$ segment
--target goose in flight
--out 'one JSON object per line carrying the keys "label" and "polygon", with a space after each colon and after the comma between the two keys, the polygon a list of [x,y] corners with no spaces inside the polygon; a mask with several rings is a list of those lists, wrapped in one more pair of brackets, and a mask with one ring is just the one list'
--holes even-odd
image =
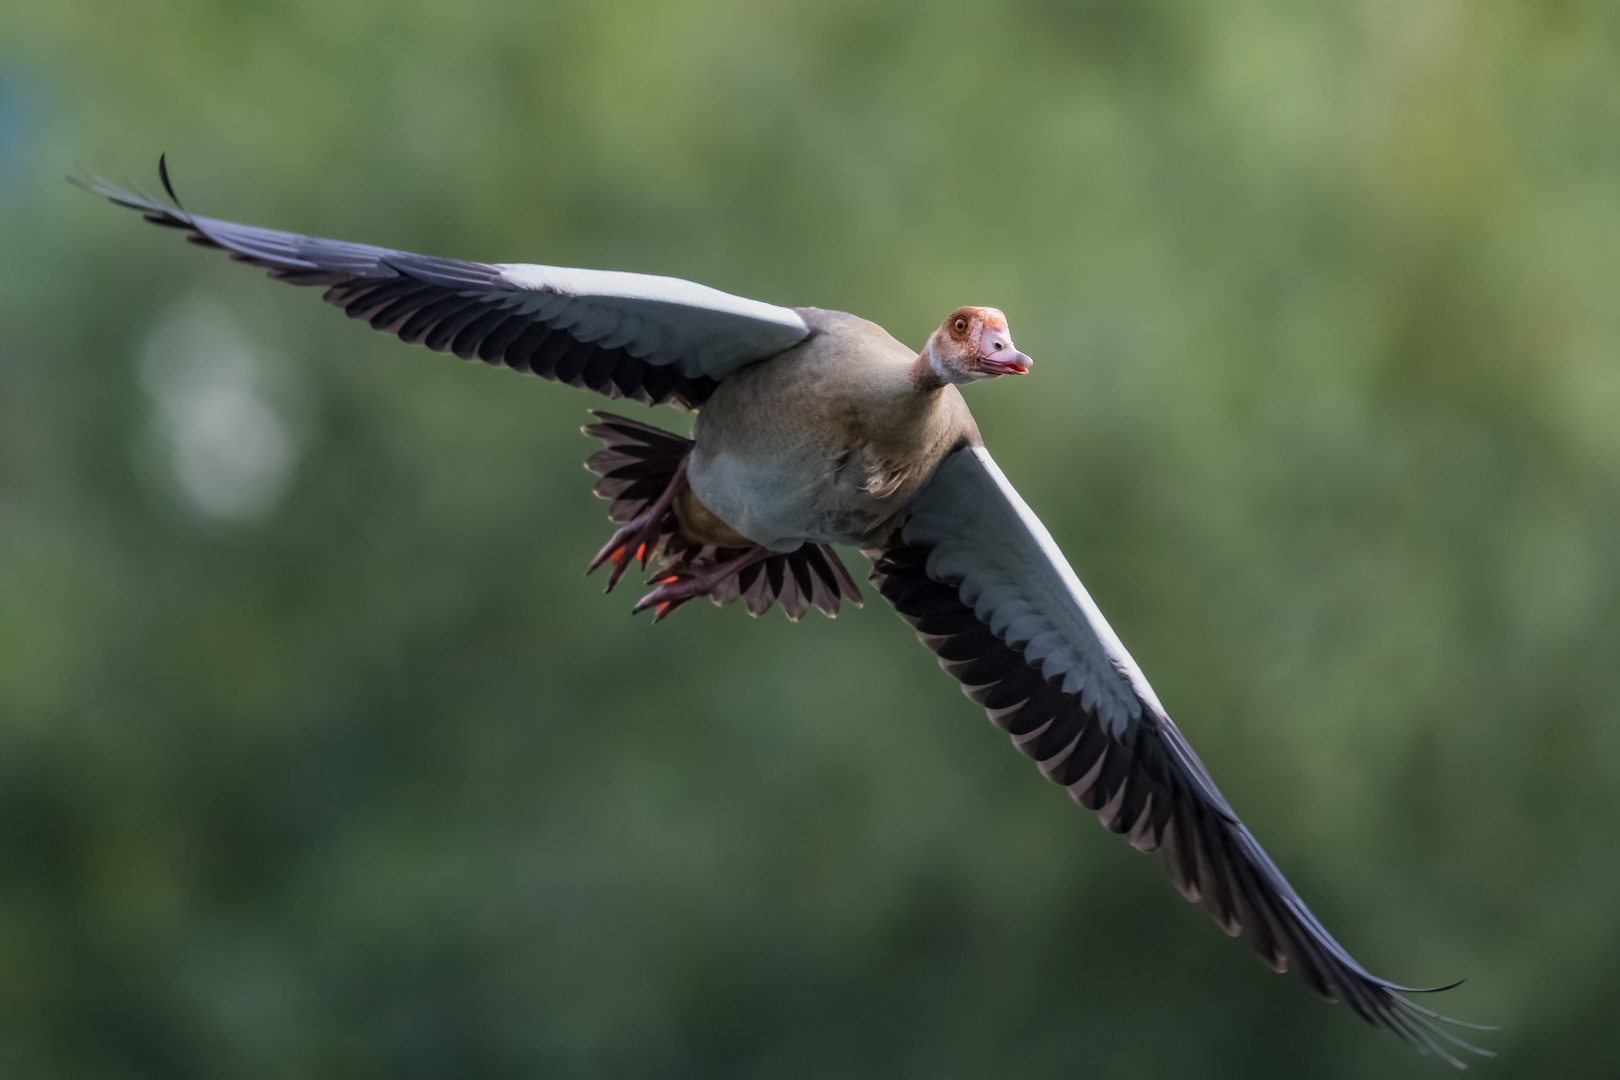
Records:
{"label": "goose in flight", "polygon": [[970,696],[1045,775],[1139,851],[1159,851],[1172,882],[1188,900],[1201,901],[1228,935],[1244,935],[1273,970],[1295,966],[1313,990],[1460,1068],[1459,1050],[1488,1055],[1447,1030],[1458,1023],[1415,1003],[1408,994],[1433,992],[1398,985],[1367,972],[1323,927],[1228,804],[1046,529],[997,467],[958,388],[976,381],[1029,372],[1032,360],[1015,348],[1004,314],[990,307],[960,307],[914,352],[872,322],[832,310],[776,307],[675,278],[538,265],[468,262],[300,235],[197,216],[182,209],[160,159],[160,175],[173,205],[85,176],[81,186],[291,284],[324,287],[324,300],[404,341],[650,405],[669,404],[697,412],[692,439],[603,411],[585,431],[607,442],[587,463],[618,527],[589,565],[609,565],[609,590],[635,561],[660,567],[634,610],[652,609],[656,621],[693,598],[743,602],[756,615],[777,603],[795,620],[813,604],[829,614],[862,595],[832,544],[858,545],[872,562],[871,581]]}

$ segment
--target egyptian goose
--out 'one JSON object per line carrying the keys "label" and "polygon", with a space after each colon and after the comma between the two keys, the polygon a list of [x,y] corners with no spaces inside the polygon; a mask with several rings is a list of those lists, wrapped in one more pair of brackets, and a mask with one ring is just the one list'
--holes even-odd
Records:
{"label": "egyptian goose", "polygon": [[609,590],[634,561],[663,566],[634,610],[654,609],[656,620],[698,596],[722,603],[741,597],[755,615],[779,601],[792,619],[814,604],[830,614],[861,594],[831,544],[857,545],[873,563],[870,580],[988,715],[1044,773],[1140,851],[1159,850],[1174,885],[1191,901],[1202,901],[1228,935],[1244,934],[1275,971],[1294,963],[1314,990],[1460,1067],[1451,1046],[1486,1055],[1441,1026],[1454,1023],[1405,997],[1420,991],[1370,975],[1323,928],[1227,803],[1049,534],[1007,480],[984,446],[959,385],[1030,370],[998,309],[966,306],[952,313],[917,353],[865,319],[834,311],[773,306],[674,278],[537,265],[480,263],[426,256],[213,220],[183,211],[159,162],[171,206],[87,176],[81,185],[290,284],[325,287],[324,299],[400,339],[646,404],[671,404],[698,412],[692,440],[603,411],[586,430],[608,444],[587,462],[619,528],[589,566],[611,563]]}

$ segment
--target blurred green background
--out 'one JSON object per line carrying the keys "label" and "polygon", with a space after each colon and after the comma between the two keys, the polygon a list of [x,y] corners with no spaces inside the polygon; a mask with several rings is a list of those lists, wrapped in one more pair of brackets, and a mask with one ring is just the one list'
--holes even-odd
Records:
{"label": "blurred green background", "polygon": [[1442,1068],[1264,968],[1011,749],[877,597],[834,622],[692,606],[656,628],[580,573],[609,528],[581,465],[588,394],[411,348],[63,184],[74,162],[152,186],[161,149],[190,208],[210,215],[438,254],[670,273],[768,301],[854,310],[916,345],[958,304],[1001,306],[1036,372],[969,391],[989,446],[1055,535],[1235,805],[1332,930],[1374,972],[1419,985],[1472,977],[1441,1002],[1450,1014],[1500,1024],[1490,1076],[1600,1075],[1620,1055],[1620,725],[1620,6],[1594,1],[887,3],[60,1],[0,6],[0,1076],[33,1078],[1434,1076]]}

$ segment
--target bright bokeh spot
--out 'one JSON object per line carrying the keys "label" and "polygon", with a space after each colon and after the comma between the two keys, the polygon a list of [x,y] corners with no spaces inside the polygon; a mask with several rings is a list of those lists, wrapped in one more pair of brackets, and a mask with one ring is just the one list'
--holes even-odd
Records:
{"label": "bright bokeh spot", "polygon": [[153,436],[160,444],[179,494],[195,509],[211,518],[251,521],[270,512],[285,488],[297,456],[295,435],[270,396],[269,362],[262,347],[252,341],[221,305],[204,297],[192,297],[166,313],[150,331],[139,357],[141,383],[150,398],[154,416]]}

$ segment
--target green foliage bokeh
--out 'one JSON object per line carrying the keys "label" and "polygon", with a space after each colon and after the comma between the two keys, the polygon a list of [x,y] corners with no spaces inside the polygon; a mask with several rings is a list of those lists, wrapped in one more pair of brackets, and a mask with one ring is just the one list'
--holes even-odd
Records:
{"label": "green foliage bokeh", "polygon": [[[146,181],[161,149],[190,208],[210,215],[437,254],[671,273],[768,301],[854,310],[914,345],[961,303],[1001,306],[1036,371],[969,391],[988,445],[1056,536],[1237,809],[1341,940],[1376,973],[1416,985],[1472,977],[1440,1002],[1449,1014],[1498,1023],[1496,1075],[1595,1075],[1614,1066],[1620,876],[1620,8],[1585,2],[1028,0],[999,4],[383,2],[61,1],[0,6],[0,1075],[23,1077],[1068,1077],[1432,1075],[1437,1066],[1272,975],[1006,745],[879,600],[830,622],[691,606],[656,628],[580,573],[608,527],[580,468],[587,394],[410,348],[62,184],[74,162]],[[297,445],[285,486],[260,514],[221,520],[187,501],[154,443],[162,418],[141,370],[159,328],[199,306],[225,316],[258,355]]]}

